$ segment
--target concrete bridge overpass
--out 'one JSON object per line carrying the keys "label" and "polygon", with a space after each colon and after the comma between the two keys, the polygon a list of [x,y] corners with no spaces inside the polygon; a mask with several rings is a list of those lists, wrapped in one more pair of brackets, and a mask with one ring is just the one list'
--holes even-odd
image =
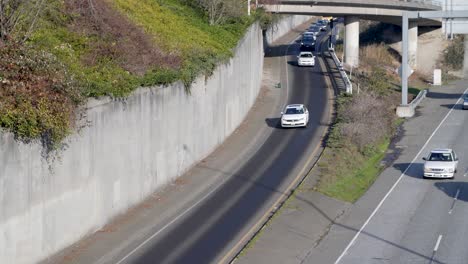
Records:
{"label": "concrete bridge overpass", "polygon": [[[439,1],[421,0],[280,0],[272,4],[264,4],[263,6],[267,12],[286,14],[296,14],[325,16],[344,17],[345,30],[344,45],[344,63],[352,67],[357,67],[359,63],[359,19],[374,20],[392,24],[401,25],[402,21],[402,16],[404,11],[439,11],[443,9]],[[414,68],[418,67],[416,59],[418,40],[418,26],[441,26],[441,20],[431,19],[414,19],[409,21],[409,64]]]}

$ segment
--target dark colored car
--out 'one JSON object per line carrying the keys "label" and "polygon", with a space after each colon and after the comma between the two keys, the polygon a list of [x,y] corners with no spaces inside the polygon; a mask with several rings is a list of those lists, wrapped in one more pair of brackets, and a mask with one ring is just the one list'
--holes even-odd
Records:
{"label": "dark colored car", "polygon": [[327,27],[327,23],[323,20],[319,20],[316,24],[316,27],[317,25],[320,29],[320,31],[326,31]]}
{"label": "dark colored car", "polygon": [[314,49],[315,45],[315,39],[312,37],[303,37],[301,41],[301,51],[305,51]]}
{"label": "dark colored car", "polygon": [[468,94],[465,94],[463,97],[463,108],[464,110],[468,109]]}
{"label": "dark colored car", "polygon": [[312,26],[306,31],[311,32],[316,36],[318,35],[320,31],[320,27],[316,26]]}

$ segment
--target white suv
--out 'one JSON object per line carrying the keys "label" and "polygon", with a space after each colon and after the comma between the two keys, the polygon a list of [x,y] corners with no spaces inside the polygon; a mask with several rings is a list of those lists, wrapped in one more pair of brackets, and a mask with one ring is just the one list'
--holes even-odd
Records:
{"label": "white suv", "polygon": [[424,178],[451,178],[453,179],[457,170],[458,158],[455,153],[452,149],[433,149],[428,156],[422,159],[425,160],[424,167]]}

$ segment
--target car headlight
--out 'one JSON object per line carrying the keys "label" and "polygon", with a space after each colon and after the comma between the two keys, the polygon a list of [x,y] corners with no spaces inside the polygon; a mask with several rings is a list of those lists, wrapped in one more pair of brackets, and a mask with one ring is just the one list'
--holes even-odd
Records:
{"label": "car headlight", "polygon": [[454,172],[454,169],[453,168],[449,168],[444,170],[447,172],[452,173]]}
{"label": "car headlight", "polygon": [[424,172],[426,173],[431,172],[431,169],[426,167],[424,167]]}

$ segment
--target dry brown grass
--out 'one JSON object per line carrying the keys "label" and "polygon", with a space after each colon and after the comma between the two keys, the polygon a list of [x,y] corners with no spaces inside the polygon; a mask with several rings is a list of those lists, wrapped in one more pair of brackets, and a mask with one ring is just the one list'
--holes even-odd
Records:
{"label": "dry brown grass", "polygon": [[373,66],[396,67],[398,66],[398,62],[390,52],[387,46],[383,44],[374,44],[366,46],[360,48],[360,64],[364,66],[369,66],[367,65]]}
{"label": "dry brown grass", "polygon": [[398,101],[398,95],[395,93],[390,93],[384,97],[371,90],[363,90],[362,92],[352,97],[351,101],[346,105],[346,109],[340,113],[343,121],[341,127],[341,132],[342,136],[362,150],[367,146],[373,144],[377,144],[385,137],[392,133],[393,126],[396,118],[395,113],[395,106]]}
{"label": "dry brown grass", "polygon": [[84,56],[83,61],[88,65],[93,65],[97,64],[102,60],[110,59],[116,61],[121,67],[130,72],[135,74],[142,75],[148,70],[154,68],[178,68],[182,62],[178,54],[166,54],[159,48],[155,44],[150,36],[120,13],[112,8],[112,4],[105,0],[71,0],[66,2],[66,10],[74,19],[70,26],[73,31],[91,37],[96,40],[90,47],[90,52]]}

